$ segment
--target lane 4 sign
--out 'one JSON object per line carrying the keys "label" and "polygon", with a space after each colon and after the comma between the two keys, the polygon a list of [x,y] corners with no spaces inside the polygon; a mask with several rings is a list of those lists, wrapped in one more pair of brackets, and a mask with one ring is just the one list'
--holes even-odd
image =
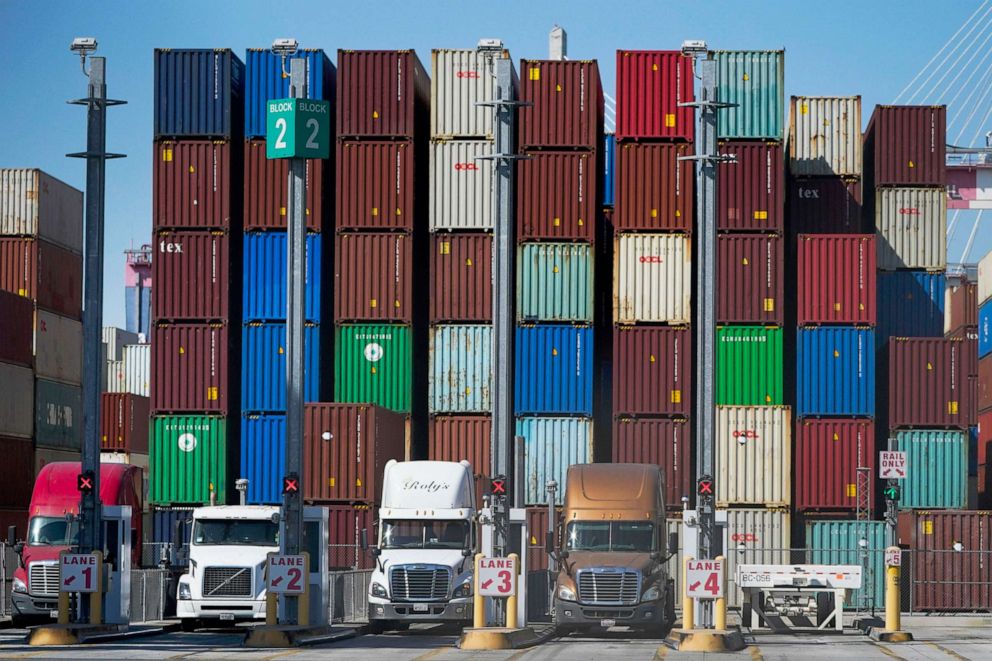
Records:
{"label": "lane 4 sign", "polygon": [[689,560],[687,563],[686,582],[687,596],[694,599],[716,599],[724,596],[724,567],[722,561],[712,560]]}
{"label": "lane 4 sign", "polygon": [[514,596],[517,591],[517,568],[515,558],[480,558],[478,568],[479,594],[483,596],[498,597],[507,597]]}
{"label": "lane 4 sign", "polygon": [[267,590],[276,594],[298,595],[303,594],[308,580],[308,569],[305,555],[284,555],[276,553],[269,553],[267,557]]}
{"label": "lane 4 sign", "polygon": [[906,478],[908,469],[906,452],[898,451],[880,451],[879,473],[879,477],[885,479],[902,479]]}
{"label": "lane 4 sign", "polygon": [[97,591],[98,575],[100,568],[99,556],[95,554],[77,554],[62,552],[60,556],[60,592],[76,592],[91,593]]}

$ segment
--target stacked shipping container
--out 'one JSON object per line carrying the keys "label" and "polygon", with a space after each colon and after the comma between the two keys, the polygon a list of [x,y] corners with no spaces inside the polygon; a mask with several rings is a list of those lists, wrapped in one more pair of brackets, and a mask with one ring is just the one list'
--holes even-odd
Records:
{"label": "stacked shipping container", "polygon": [[[974,312],[975,331],[977,335],[977,377],[975,381],[975,398],[977,409],[977,438],[975,452],[975,468],[978,496],[983,507],[992,507],[992,474],[989,467],[992,462],[992,251],[981,259],[978,266],[978,280],[975,290],[977,308]],[[971,308],[968,307],[961,320],[965,322],[970,321]]]}

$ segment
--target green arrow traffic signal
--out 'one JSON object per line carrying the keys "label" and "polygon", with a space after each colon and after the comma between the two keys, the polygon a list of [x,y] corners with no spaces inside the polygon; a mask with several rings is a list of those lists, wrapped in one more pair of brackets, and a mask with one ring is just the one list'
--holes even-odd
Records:
{"label": "green arrow traffic signal", "polygon": [[890,501],[898,501],[900,498],[901,491],[899,486],[891,485],[893,486],[888,486],[883,489],[883,494],[886,499]]}

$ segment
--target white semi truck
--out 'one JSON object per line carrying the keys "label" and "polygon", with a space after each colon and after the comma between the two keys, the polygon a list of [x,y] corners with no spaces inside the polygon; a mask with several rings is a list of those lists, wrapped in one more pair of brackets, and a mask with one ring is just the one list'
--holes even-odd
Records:
{"label": "white semi truck", "polygon": [[457,462],[425,461],[398,462],[392,459],[385,467],[379,520],[378,543],[371,549],[376,562],[371,578],[369,592],[369,621],[375,629],[403,628],[414,622],[436,623],[466,623],[472,620],[473,559],[477,549],[475,487],[472,468],[468,461]]}

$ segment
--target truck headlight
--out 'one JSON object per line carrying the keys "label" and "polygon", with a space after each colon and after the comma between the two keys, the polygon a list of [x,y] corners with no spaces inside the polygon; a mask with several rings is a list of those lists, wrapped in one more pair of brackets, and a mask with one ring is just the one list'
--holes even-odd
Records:
{"label": "truck headlight", "polygon": [[12,578],[12,591],[16,593],[27,593],[27,586],[24,581],[17,578]]}
{"label": "truck headlight", "polygon": [[473,588],[472,579],[468,579],[457,587],[452,594],[453,598],[458,598],[471,597],[473,594]]}
{"label": "truck headlight", "polygon": [[574,591],[570,588],[563,586],[559,586],[557,594],[559,599],[566,601],[576,601],[576,595]]}
{"label": "truck headlight", "polygon": [[191,600],[191,591],[189,583],[179,583],[178,598],[181,600]]}
{"label": "truck headlight", "polygon": [[379,598],[388,598],[388,593],[385,587],[378,583],[372,582],[370,588],[371,592],[371,596]]}
{"label": "truck headlight", "polygon": [[658,600],[660,596],[660,590],[658,586],[654,585],[644,592],[641,599],[642,602],[649,602]]}

